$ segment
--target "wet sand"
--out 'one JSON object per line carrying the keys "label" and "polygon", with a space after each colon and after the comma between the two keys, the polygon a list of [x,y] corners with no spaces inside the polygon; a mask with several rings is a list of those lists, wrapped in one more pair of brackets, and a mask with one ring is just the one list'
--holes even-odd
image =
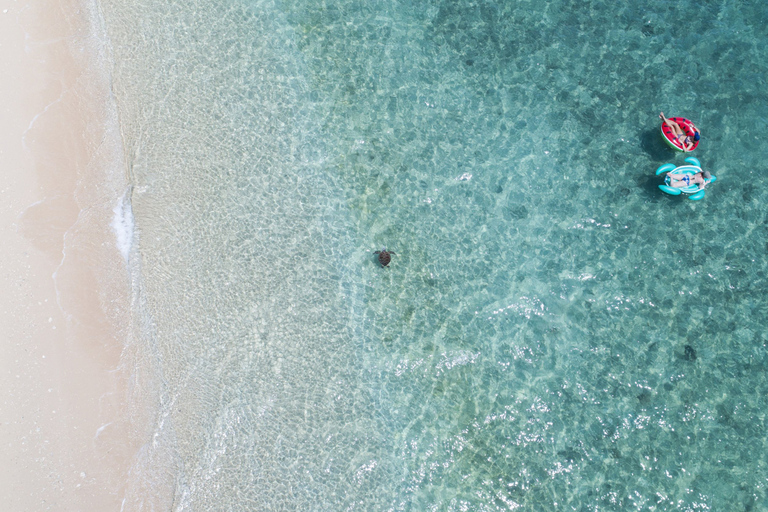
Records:
{"label": "wet sand", "polygon": [[129,410],[129,366],[123,353],[129,332],[130,291],[128,274],[110,228],[112,211],[124,187],[119,174],[119,138],[110,130],[109,83],[91,68],[95,63],[88,53],[91,23],[84,7],[75,1],[27,1],[0,0],[0,59],[5,67],[0,84],[0,170],[2,177],[0,212],[0,271],[2,287],[0,316],[0,492],[5,510],[23,511],[50,510],[120,510],[130,465],[143,437],[136,431],[136,415]]}

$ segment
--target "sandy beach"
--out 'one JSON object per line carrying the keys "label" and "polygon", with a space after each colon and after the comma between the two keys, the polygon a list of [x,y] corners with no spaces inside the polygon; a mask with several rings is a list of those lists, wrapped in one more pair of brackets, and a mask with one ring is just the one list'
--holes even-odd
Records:
{"label": "sandy beach", "polygon": [[87,51],[91,28],[85,8],[77,2],[1,0],[0,5],[0,58],[5,67],[0,86],[0,168],[3,178],[2,189],[0,266],[3,284],[0,351],[0,461],[0,490],[4,510],[23,511],[52,510],[120,510],[126,479],[137,445],[127,405],[127,369],[122,357],[128,326],[130,296],[128,275],[110,229],[112,210],[121,193],[120,173],[109,176],[119,149],[119,139],[107,131],[109,83],[88,67],[95,63]]}

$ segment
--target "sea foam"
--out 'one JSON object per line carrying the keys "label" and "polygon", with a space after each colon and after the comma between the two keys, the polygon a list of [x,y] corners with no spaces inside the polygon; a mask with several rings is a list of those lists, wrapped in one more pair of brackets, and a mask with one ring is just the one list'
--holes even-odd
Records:
{"label": "sea foam", "polygon": [[134,218],[130,199],[132,190],[129,187],[113,209],[114,215],[111,225],[116,238],[116,244],[118,249],[127,263],[129,260],[133,241],[134,231]]}

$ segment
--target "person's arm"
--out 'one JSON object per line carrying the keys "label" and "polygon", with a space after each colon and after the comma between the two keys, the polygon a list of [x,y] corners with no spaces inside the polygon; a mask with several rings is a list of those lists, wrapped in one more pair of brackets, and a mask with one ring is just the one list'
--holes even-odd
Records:
{"label": "person's arm", "polygon": [[694,124],[693,122],[689,122],[689,125],[694,132],[695,134],[699,134],[699,136],[701,136],[700,131]]}

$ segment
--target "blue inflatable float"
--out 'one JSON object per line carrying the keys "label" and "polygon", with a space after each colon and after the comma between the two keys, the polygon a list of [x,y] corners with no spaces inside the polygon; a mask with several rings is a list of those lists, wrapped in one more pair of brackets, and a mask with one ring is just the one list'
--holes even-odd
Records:
{"label": "blue inflatable float", "polygon": [[[656,175],[669,173],[683,177],[687,175],[692,176],[702,172],[700,160],[694,157],[689,157],[684,160],[690,164],[677,167],[673,164],[669,163],[661,165],[656,171]],[[705,195],[704,188],[694,183],[684,187],[671,187],[671,179],[669,176],[665,176],[665,183],[658,186],[662,191],[671,195],[679,195],[684,194],[688,195],[690,200],[701,200]],[[708,185],[716,180],[715,175],[710,175],[704,186]]]}

